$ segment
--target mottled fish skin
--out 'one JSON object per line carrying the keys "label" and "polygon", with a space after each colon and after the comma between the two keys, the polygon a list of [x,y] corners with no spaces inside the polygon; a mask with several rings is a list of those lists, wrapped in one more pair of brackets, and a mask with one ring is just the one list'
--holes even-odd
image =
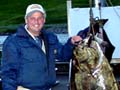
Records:
{"label": "mottled fish skin", "polygon": [[84,44],[82,44],[82,43],[74,48],[73,52],[74,56],[74,61],[75,59],[76,63],[74,66],[76,69],[76,73],[75,71],[73,78],[74,76],[74,80],[73,79],[72,83],[74,82],[75,84],[74,89],[72,85],[71,87],[71,90],[119,90],[115,78],[113,74],[112,69],[109,64],[108,61],[105,56],[103,56],[101,65],[98,68],[97,66],[99,62],[99,52],[97,46],[94,41],[93,43],[92,41],[92,47],[89,47]]}

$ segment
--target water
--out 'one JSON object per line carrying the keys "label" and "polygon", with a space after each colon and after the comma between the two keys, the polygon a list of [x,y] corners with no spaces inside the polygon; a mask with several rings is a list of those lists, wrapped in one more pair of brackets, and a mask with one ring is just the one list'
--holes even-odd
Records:
{"label": "water", "polygon": [[4,42],[8,36],[6,35],[1,35],[0,38],[0,51],[2,51],[2,47]]}
{"label": "water", "polygon": [[66,43],[69,37],[69,35],[67,34],[56,34],[59,40],[62,44]]}

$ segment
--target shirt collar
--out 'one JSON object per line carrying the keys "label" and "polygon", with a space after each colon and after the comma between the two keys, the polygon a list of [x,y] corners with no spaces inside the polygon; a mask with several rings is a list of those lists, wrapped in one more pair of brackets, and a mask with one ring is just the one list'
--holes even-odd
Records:
{"label": "shirt collar", "polygon": [[27,25],[23,26],[25,27],[25,29],[31,37],[35,40],[36,40],[34,36],[35,35],[31,35],[33,34],[27,29]]}

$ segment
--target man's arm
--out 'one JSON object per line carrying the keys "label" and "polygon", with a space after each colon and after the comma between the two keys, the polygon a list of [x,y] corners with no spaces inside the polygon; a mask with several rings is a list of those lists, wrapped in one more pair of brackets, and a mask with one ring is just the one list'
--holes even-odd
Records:
{"label": "man's arm", "polygon": [[61,60],[70,60],[71,59],[73,55],[72,56],[74,47],[76,44],[76,42],[79,42],[83,39],[79,36],[72,36],[74,37],[70,37],[64,45],[59,44],[59,41],[58,44],[58,50],[57,48],[58,52],[58,56],[60,59]]}
{"label": "man's arm", "polygon": [[2,55],[2,59],[1,63],[2,61],[1,66],[2,64],[1,68],[2,72],[2,77],[1,75],[2,79],[2,90],[16,90],[17,86],[17,81],[16,77],[17,79],[18,65],[19,64],[18,61],[19,63],[17,48],[16,50],[15,46],[9,38],[5,41],[5,42],[3,46]]}

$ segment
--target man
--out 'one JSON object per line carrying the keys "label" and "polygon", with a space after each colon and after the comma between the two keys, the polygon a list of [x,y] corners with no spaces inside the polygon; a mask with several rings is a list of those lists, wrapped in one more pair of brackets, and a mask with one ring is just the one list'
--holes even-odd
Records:
{"label": "man", "polygon": [[44,23],[45,23],[46,15],[45,11],[41,5],[37,4],[32,4],[27,7],[25,17],[25,22],[26,24],[19,27],[16,33],[7,38],[8,39],[4,42],[2,56],[2,86],[3,90],[48,90],[54,85],[56,80],[55,69],[55,58],[62,60],[68,60],[72,58],[72,51],[74,47],[75,42],[77,42],[81,40],[82,39],[78,36],[75,36],[70,38],[65,45],[60,44],[56,36],[52,33],[48,32],[43,29]]}

